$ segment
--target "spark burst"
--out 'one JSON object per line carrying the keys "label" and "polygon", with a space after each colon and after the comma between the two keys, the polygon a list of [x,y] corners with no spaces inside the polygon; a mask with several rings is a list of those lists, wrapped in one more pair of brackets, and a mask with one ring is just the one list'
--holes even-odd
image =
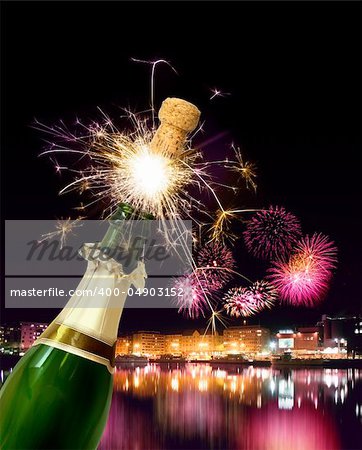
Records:
{"label": "spark burst", "polygon": [[[106,205],[106,215],[110,217],[120,202],[129,203],[136,209],[149,212],[157,218],[163,220],[191,219],[202,229],[213,216],[201,198],[201,194],[207,193],[210,198],[214,200],[218,209],[217,218],[211,229],[211,240],[221,240],[237,237],[229,232],[229,224],[240,215],[253,209],[224,209],[218,195],[218,187],[237,192],[237,186],[221,184],[207,171],[210,166],[215,166],[246,175],[244,171],[246,163],[241,161],[239,152],[234,160],[204,161],[202,153],[193,149],[190,140],[177,156],[153,150],[150,145],[155,132],[154,128],[149,126],[149,118],[126,111],[126,115],[131,125],[131,131],[127,132],[122,131],[103,113],[105,119],[103,123],[84,124],[77,120],[78,134],[71,131],[62,123],[58,126],[50,127],[37,122],[35,128],[49,134],[58,143],[50,142],[50,148],[42,153],[51,157],[55,154],[78,157],[73,166],[68,165],[61,168],[72,173],[75,179],[61,190],[60,195],[75,190],[82,194],[87,193],[91,194],[91,200],[82,204],[83,211],[98,202]],[[56,169],[61,166],[57,161]]]}
{"label": "spark burst", "polygon": [[208,309],[212,309],[209,298],[210,294],[209,287],[205,280],[197,276],[196,272],[177,278],[174,283],[174,287],[176,290],[176,294],[174,298],[179,309],[178,311],[193,319],[197,318],[201,315],[204,316],[205,311]]}
{"label": "spark burst", "polygon": [[[90,191],[96,200],[92,200],[89,206],[98,200],[108,199],[108,210],[113,211],[120,202],[130,203],[136,210],[147,211],[158,218],[177,218],[179,206],[188,202],[187,192],[184,196],[185,189],[194,184],[194,176],[192,166],[199,155],[188,147],[176,158],[161,152],[155,152],[150,145],[153,135],[152,130],[148,128],[146,122],[139,120],[129,112],[129,117],[135,126],[131,134],[121,133],[109,119],[104,125],[94,124],[90,126],[81,125],[85,130],[84,134],[76,137],[65,128],[46,128],[46,131],[57,135],[62,144],[41,154],[58,153],[76,153],[82,158],[87,158],[90,163],[88,168],[81,170],[71,169],[76,175],[76,179],[62,189],[60,193],[76,190],[80,192]],[[203,172],[199,167],[198,172]]]}
{"label": "spark burst", "polygon": [[272,284],[265,280],[260,280],[262,281],[257,281],[251,285],[248,289],[251,294],[255,300],[259,312],[260,311],[266,308],[271,308],[274,304],[277,298],[277,292],[276,288]]}
{"label": "spark burst", "polygon": [[272,284],[264,280],[253,283],[250,287],[235,287],[230,289],[224,297],[224,307],[229,315],[233,317],[239,317],[241,316],[246,317],[259,312],[266,308],[271,308],[275,303],[277,296],[277,290]]}
{"label": "spark burst", "polygon": [[66,242],[68,235],[73,233],[74,228],[80,227],[84,224],[81,223],[81,218],[75,219],[77,220],[72,220],[69,218],[65,220],[58,220],[56,223],[55,231],[43,234],[40,238],[39,243],[58,237],[60,242],[60,248],[62,249]]}
{"label": "spark burst", "polygon": [[224,242],[225,239],[229,239],[231,241],[235,240],[237,237],[234,233],[230,232],[229,229],[231,222],[237,218],[237,214],[230,210],[226,210],[222,209],[217,211],[215,220],[213,224],[210,229],[211,235],[211,240],[217,242]]}
{"label": "spark burst", "polygon": [[224,245],[218,242],[211,242],[202,247],[198,252],[196,258],[197,266],[197,270],[201,272],[200,276],[204,277],[209,286],[209,290],[217,290],[221,288],[232,278],[235,265],[235,261],[231,250]]}
{"label": "spark burst", "polygon": [[292,251],[301,235],[301,228],[299,219],[294,215],[286,211],[283,207],[272,206],[268,209],[259,211],[252,218],[248,223],[246,229],[243,233],[245,245],[250,253],[257,257],[268,260],[275,259],[280,259],[284,258]]}
{"label": "spark burst", "polygon": [[210,90],[212,94],[209,99],[210,100],[212,100],[217,97],[224,97],[232,94],[229,94],[231,93],[221,91],[220,89],[216,88],[215,88],[210,89]]}
{"label": "spark burst", "polygon": [[251,186],[256,193],[257,187],[256,181],[257,173],[257,167],[253,162],[247,161],[243,158],[242,154],[239,148],[236,148],[233,146],[238,164],[234,166],[234,170],[241,175],[241,176],[245,181],[246,187],[248,188]]}
{"label": "spark burst", "polygon": [[278,290],[281,300],[287,303],[297,306],[303,305],[311,307],[323,299],[328,289],[333,270],[336,266],[337,260],[337,249],[332,241],[326,236],[320,233],[314,233],[311,237],[307,236],[299,241],[295,253],[293,253],[288,262],[280,261],[274,262],[273,266],[270,270],[270,278]]}
{"label": "spark burst", "polygon": [[233,317],[239,317],[241,316],[246,317],[252,315],[257,312],[257,306],[254,298],[250,293],[247,288],[243,287],[236,287],[229,289],[224,298],[224,307],[229,315]]}

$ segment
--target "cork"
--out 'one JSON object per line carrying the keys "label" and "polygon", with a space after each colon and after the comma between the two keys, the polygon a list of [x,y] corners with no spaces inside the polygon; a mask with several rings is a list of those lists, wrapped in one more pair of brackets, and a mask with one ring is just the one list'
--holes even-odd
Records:
{"label": "cork", "polygon": [[193,104],[181,99],[175,98],[167,98],[162,104],[158,116],[161,123],[152,140],[150,145],[152,150],[156,151],[165,152],[177,156],[182,152],[187,135],[195,129],[199,121],[200,115],[201,114],[198,108]]}

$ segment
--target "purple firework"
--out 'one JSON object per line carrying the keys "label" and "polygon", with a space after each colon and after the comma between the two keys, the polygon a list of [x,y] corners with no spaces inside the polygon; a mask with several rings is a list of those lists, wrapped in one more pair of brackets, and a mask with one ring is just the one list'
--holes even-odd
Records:
{"label": "purple firework", "polygon": [[235,262],[231,250],[219,242],[213,242],[207,244],[198,251],[197,258],[198,270],[200,278],[204,278],[209,290],[218,290],[224,286],[232,277],[232,272],[235,267]]}
{"label": "purple firework", "polygon": [[294,215],[286,211],[284,207],[272,206],[268,209],[257,212],[248,223],[246,229],[243,234],[245,244],[249,252],[256,257],[267,260],[275,259],[279,260],[284,258],[292,251],[294,246],[301,236],[301,227],[299,219]]}

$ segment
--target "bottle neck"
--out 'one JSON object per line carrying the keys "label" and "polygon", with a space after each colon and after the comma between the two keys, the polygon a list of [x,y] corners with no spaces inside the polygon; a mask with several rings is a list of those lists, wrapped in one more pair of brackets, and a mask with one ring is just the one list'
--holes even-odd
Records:
{"label": "bottle neck", "polygon": [[[139,255],[132,251],[132,241],[136,241],[138,245],[142,244],[145,245],[150,232],[150,225],[149,221],[154,219],[153,215],[142,212],[137,214],[129,204],[121,204],[115,213],[111,218],[109,222],[109,227],[99,246],[100,250],[105,257],[122,263],[122,269],[125,274],[129,274],[136,269],[138,263]],[[128,219],[132,219],[138,223],[129,225]],[[123,242],[128,242],[127,247]],[[131,241],[131,247],[128,245]]]}
{"label": "bottle neck", "polygon": [[120,243],[122,235],[122,224],[124,220],[129,220],[134,213],[134,209],[130,205],[126,204],[120,204],[115,212],[112,216],[109,221],[109,227],[106,233],[101,242],[100,247],[103,252],[107,254],[112,251],[116,250]]}
{"label": "bottle neck", "polygon": [[[134,260],[133,269],[129,273],[125,273],[122,264],[113,259],[96,258],[92,257],[88,261],[88,267],[80,283],[65,307],[34,344],[46,344],[91,360],[103,364],[112,372],[114,366],[115,344],[117,338],[119,322],[122,314],[124,305],[129,289],[133,285],[137,288],[143,288],[146,275],[143,263]],[[100,251],[104,252],[113,250],[118,246],[122,231],[121,221],[127,218],[124,205],[121,205],[112,219],[108,230],[100,245]],[[87,259],[87,250],[84,255]]]}

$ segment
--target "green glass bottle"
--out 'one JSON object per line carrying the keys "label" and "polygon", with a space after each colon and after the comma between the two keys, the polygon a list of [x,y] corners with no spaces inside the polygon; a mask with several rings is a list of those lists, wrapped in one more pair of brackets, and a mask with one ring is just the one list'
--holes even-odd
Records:
{"label": "green glass bottle", "polygon": [[131,284],[142,288],[146,274],[140,261],[131,261],[126,271],[114,258],[98,258],[117,247],[122,229],[118,222],[132,215],[132,209],[127,205],[121,205],[112,219],[107,233],[98,249],[91,245],[86,245],[83,249],[83,254],[88,260],[88,267],[77,289],[92,289],[97,286],[105,291],[121,293],[117,296],[107,294],[97,298],[96,303],[89,307],[90,300],[88,296],[72,298],[65,307],[16,366],[0,390],[0,446],[1,450],[20,449],[96,449],[103,432],[108,415],[112,394],[115,347],[119,322],[128,290]]}

